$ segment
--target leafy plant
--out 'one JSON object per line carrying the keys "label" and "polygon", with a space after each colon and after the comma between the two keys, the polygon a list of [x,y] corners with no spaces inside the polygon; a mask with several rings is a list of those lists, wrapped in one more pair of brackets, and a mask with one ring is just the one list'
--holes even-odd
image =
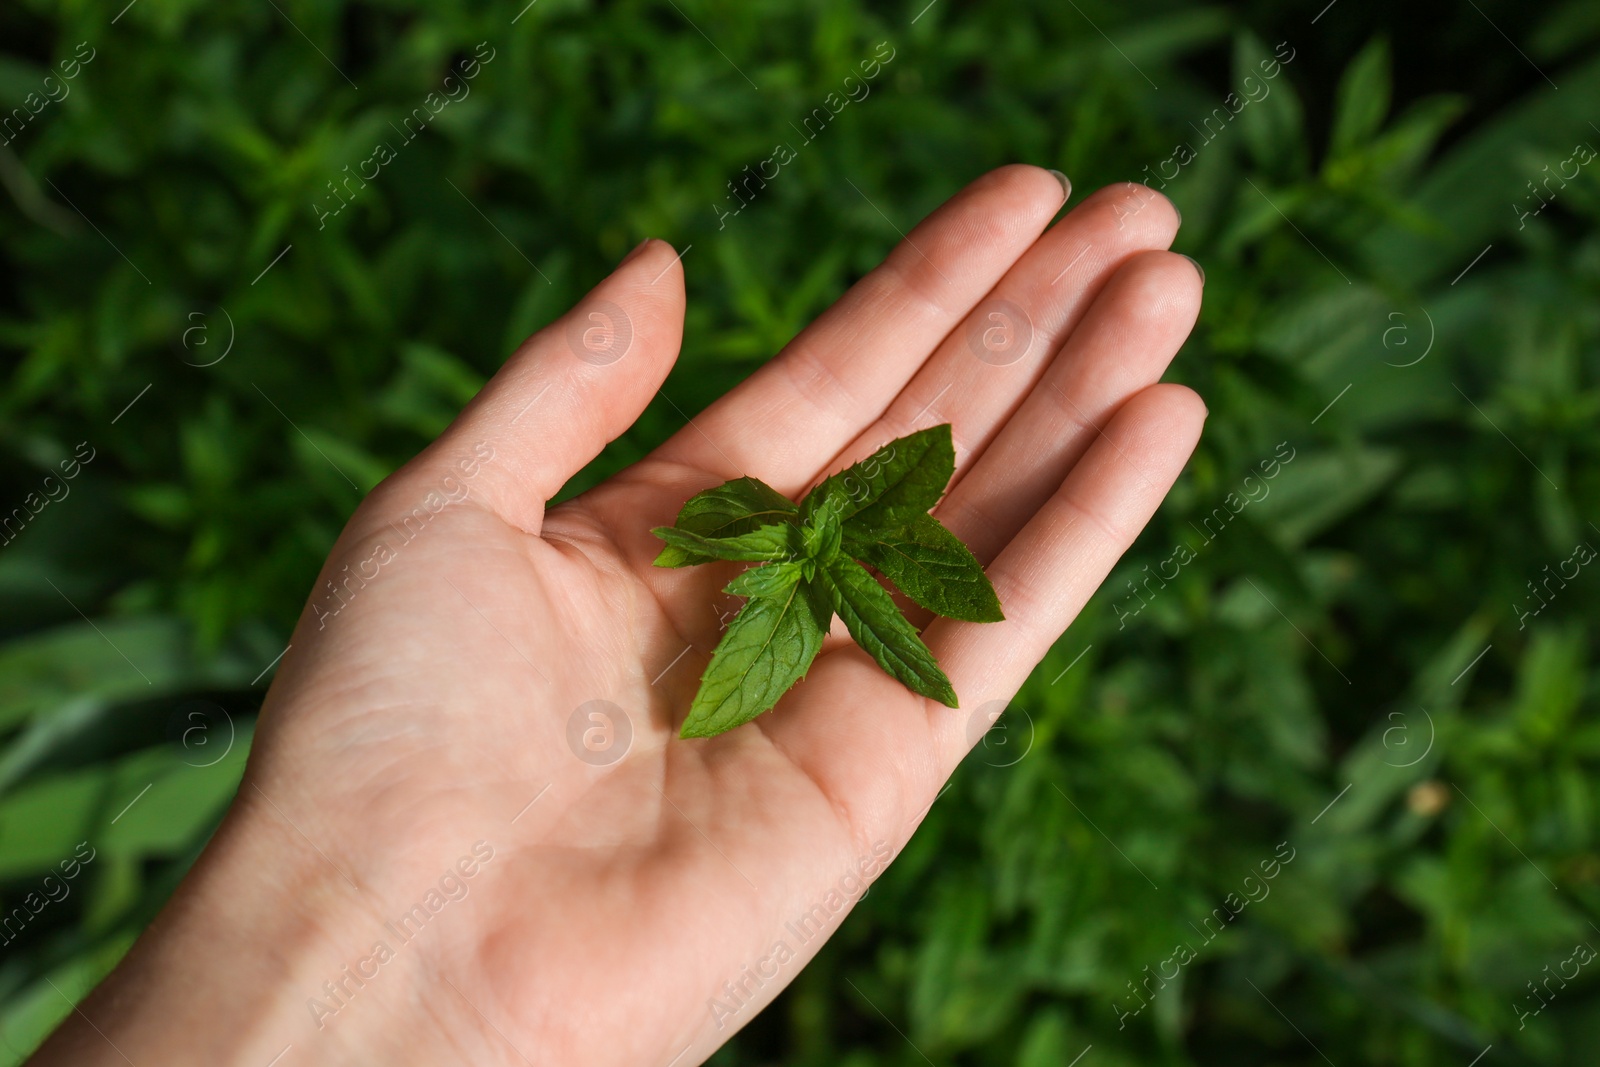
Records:
{"label": "leafy plant", "polygon": [[804,675],[819,652],[834,615],[840,616],[853,638],[885,671],[919,694],[956,708],[957,695],[916,629],[865,567],[877,569],[915,603],[937,614],[966,621],[989,622],[1004,619],[998,599],[979,562],[959,539],[930,514],[954,472],[954,453],[949,423],[893,440],[871,456],[824,480],[797,505],[758,479],[742,477],[701,493],[686,501],[674,525],[652,531],[667,544],[655,561],[656,566],[681,567],[723,560],[756,563],[727,585],[725,592],[749,598],[714,651],[681,732],[682,737],[710,737],[732,729],[770,709]]}
{"label": "leafy plant", "polygon": [[[686,343],[660,398],[559,495],[568,499],[641,458],[774,353],[885,255],[909,225],[985,169],[1021,159],[1066,170],[1081,193],[1129,178],[1154,185],[1184,213],[1176,247],[1206,264],[1201,324],[1168,376],[1198,389],[1211,411],[1201,448],[1153,523],[927,813],[905,849],[790,987],[718,1053],[718,1067],[892,1067],[924,1060],[996,1067],[1082,1067],[1259,1063],[1459,1067],[1470,1062],[1583,1067],[1600,1041],[1600,988],[1590,967],[1522,1029],[1514,1009],[1600,918],[1600,584],[1589,566],[1524,627],[1516,610],[1600,522],[1600,167],[1562,165],[1595,137],[1600,45],[1591,1],[1471,6],[1367,5],[1363,13],[1201,0],[1053,3],[911,4],[678,1],[524,5],[302,4],[76,4],[0,2],[0,114],[10,117],[85,40],[100,54],[0,149],[0,375],[0,512],[9,517],[86,438],[99,457],[0,551],[0,915],[10,916],[85,839],[98,855],[71,887],[0,946],[0,1067],[16,1065],[126,951],[209,837],[242,768],[255,713],[314,575],[362,493],[425,446],[527,336],[565,311],[645,235],[688,247]],[[499,57],[322,230],[312,206],[485,38]],[[1124,1028],[1114,1010],[1285,837],[1303,857]],[[900,54],[813,139],[813,113],[884,39]],[[226,730],[192,733],[190,701],[215,701],[240,729],[229,757],[206,769]],[[1259,494],[1212,543],[1205,519],[1251,487]],[[777,179],[754,177],[779,140],[798,152]],[[1284,38],[1299,56],[1266,82],[1258,64]],[[1286,439],[1298,456],[1270,483],[1258,467]],[[724,224],[731,183],[758,196]],[[1198,153],[1171,179],[1177,140]]]}

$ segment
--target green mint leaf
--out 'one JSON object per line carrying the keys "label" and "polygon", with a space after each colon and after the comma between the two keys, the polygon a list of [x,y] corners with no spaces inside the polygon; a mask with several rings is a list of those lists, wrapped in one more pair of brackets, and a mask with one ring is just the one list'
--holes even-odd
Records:
{"label": "green mint leaf", "polygon": [[789,588],[804,578],[802,562],[785,561],[764,564],[747,570],[727,585],[724,591],[732,595],[752,598],[757,597],[786,595]]}
{"label": "green mint leaf", "polygon": [[[743,477],[702,492],[689,499],[680,510],[674,525],[678,529],[710,538],[732,537],[751,532],[763,526],[795,521],[798,515],[798,507],[773,488],[755,478]],[[698,555],[683,548],[668,545],[654,561],[656,566],[677,567],[707,562],[716,557]]]}
{"label": "green mint leaf", "polygon": [[681,738],[711,737],[741,725],[771,708],[805,673],[820,650],[831,619],[826,603],[811,583],[795,583],[783,595],[752,598],[730,624],[714,652],[680,733]]}
{"label": "green mint leaf", "polygon": [[843,620],[855,641],[886,671],[913,691],[950,707],[959,706],[949,681],[916,630],[901,614],[892,597],[865,568],[851,559],[841,557],[824,567],[818,566],[819,583],[826,587],[832,608]]}
{"label": "green mint leaf", "polygon": [[[792,555],[791,534],[792,527],[786,524],[765,526],[734,536],[710,538],[674,527],[658,527],[651,532],[667,543],[668,550],[676,549],[696,562],[719,560],[750,562],[762,562],[782,559]],[[658,556],[657,565],[662,565]]]}
{"label": "green mint leaf", "polygon": [[845,552],[880,572],[913,602],[937,614],[964,621],[993,622],[1004,618],[998,598],[982,567],[965,545],[935,518],[924,513],[899,526],[873,530],[846,529],[843,542]]}
{"label": "green mint leaf", "polygon": [[875,568],[916,603],[937,614],[977,623],[1003,619],[999,601],[979,562],[959,539],[928,513],[942,496],[955,470],[951,427],[945,423],[893,441],[868,458],[822,481],[798,506],[756,479],[742,478],[699,494],[684,504],[675,526],[654,530],[666,544],[655,565],[678,566],[724,560],[756,563],[726,586],[726,592],[749,598],[715,649],[680,733],[684,738],[716,736],[768,711],[806,671],[819,653],[834,612],[842,618],[854,639],[884,670],[918,694],[956,708],[957,695],[915,627],[899,612],[893,596],[867,568]]}
{"label": "green mint leaf", "polygon": [[822,507],[832,508],[842,521],[855,519],[869,527],[885,525],[928,512],[938,502],[954,472],[954,453],[950,425],[946,423],[891,441],[869,457],[822,481],[801,504],[802,519],[809,519]]}
{"label": "green mint leaf", "polygon": [[802,527],[802,546],[805,557],[825,563],[835,558],[840,552],[843,530],[838,514],[833,508],[822,508],[809,518]]}

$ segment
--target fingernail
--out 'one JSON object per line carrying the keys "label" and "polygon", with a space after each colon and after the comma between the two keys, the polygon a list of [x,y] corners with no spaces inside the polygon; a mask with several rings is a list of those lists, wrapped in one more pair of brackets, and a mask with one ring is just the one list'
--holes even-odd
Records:
{"label": "fingernail", "polygon": [[1052,169],[1048,172],[1056,177],[1062,186],[1064,191],[1063,196],[1064,201],[1071,196],[1072,185],[1071,181],[1067,175],[1059,170]]}
{"label": "fingernail", "polygon": [[619,267],[625,264],[638,256],[645,248],[650,243],[651,239],[647,237],[631,250],[618,264]]}
{"label": "fingernail", "polygon": [[1203,266],[1196,260],[1192,257],[1183,254],[1183,258],[1187,259],[1194,267],[1199,275],[1203,286],[1204,285],[1206,276]]}
{"label": "fingernail", "polygon": [[1182,212],[1174,202],[1172,206],[1178,221],[1178,224],[1181,228],[1182,222]]}

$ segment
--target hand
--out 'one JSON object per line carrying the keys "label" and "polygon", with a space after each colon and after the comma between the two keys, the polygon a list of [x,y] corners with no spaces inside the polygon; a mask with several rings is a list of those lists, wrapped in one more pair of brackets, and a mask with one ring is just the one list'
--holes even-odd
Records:
{"label": "hand", "polygon": [[[1158,380],[1196,318],[1203,280],[1190,262],[1167,251],[1179,221],[1168,201],[1138,185],[1095,193],[1046,231],[1065,193],[1050,171],[1016,165],[985,175],[944,205],[781,353],[647,458],[579,498],[546,510],[546,500],[640,414],[665,379],[679,350],[684,310],[683,268],[665,242],[643,244],[570,313],[528,340],[442,437],[367,497],[337,542],[270,689],[238,801],[178,895],[122,965],[45,1048],[37,1063],[269,1063],[377,1063],[698,1064],[790,982],[909,836],[973,741],[976,709],[1011,697],[1146,523],[1195,446],[1206,413],[1197,395]],[[710,741],[675,737],[731,602],[720,590],[738,568],[654,569],[651,527],[669,523],[690,494],[748,473],[796,497],[823,476],[913,429],[952,422],[957,480],[935,513],[984,560],[1008,618],[1000,624],[931,623],[924,636],[960,695],[960,711],[913,696],[836,629],[808,675],[767,716]]]}

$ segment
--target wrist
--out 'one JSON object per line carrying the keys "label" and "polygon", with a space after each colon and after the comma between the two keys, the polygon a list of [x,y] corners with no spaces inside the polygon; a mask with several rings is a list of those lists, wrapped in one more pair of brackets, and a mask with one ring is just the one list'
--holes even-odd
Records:
{"label": "wrist", "polygon": [[[377,964],[373,945],[385,939],[381,894],[357,883],[355,871],[341,869],[297,830],[247,778],[233,809],[169,903],[109,977],[71,1016],[31,1062],[36,1067],[165,1062],[263,1065],[439,1062],[448,1030],[434,1014],[439,998],[422,995],[428,964],[420,951],[394,953]],[[462,1050],[451,1047],[444,1059],[458,1059]]]}

